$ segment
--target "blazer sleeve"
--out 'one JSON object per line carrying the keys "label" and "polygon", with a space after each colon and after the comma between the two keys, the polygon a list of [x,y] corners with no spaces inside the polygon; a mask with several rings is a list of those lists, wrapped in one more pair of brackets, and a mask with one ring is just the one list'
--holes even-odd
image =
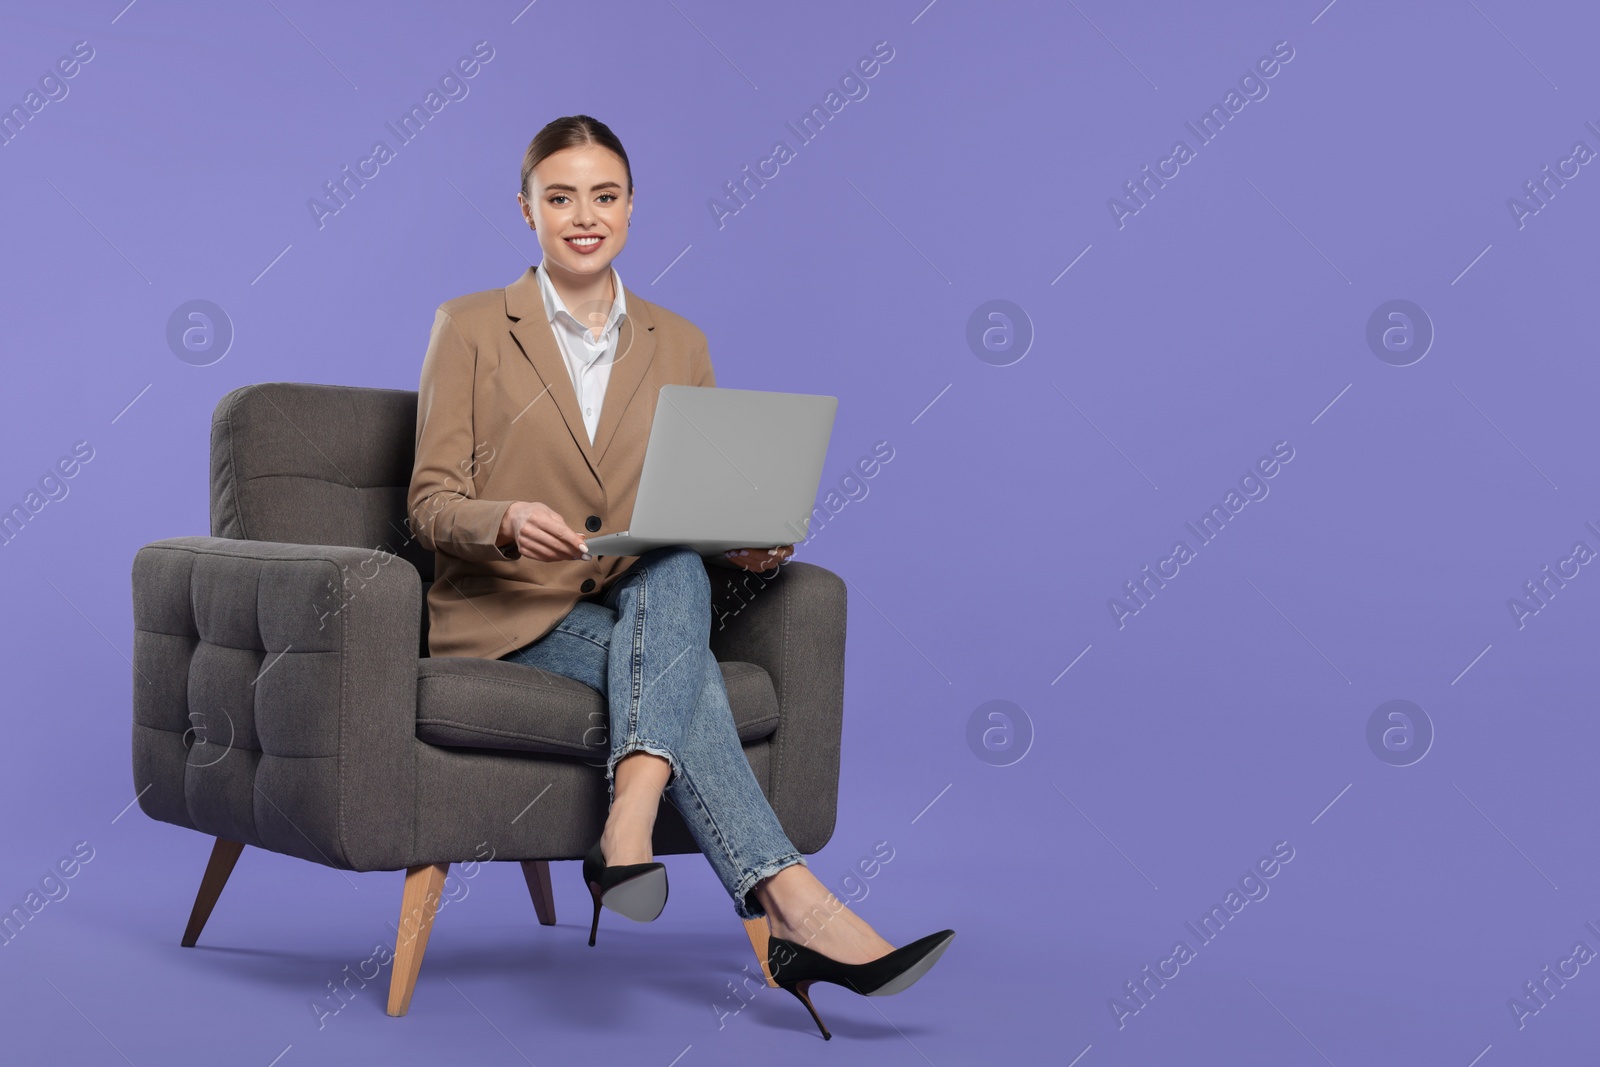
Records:
{"label": "blazer sleeve", "polygon": [[476,499],[474,482],[477,466],[493,457],[480,454],[473,437],[477,349],[442,306],[437,311],[423,363],[419,385],[414,468],[408,494],[408,513],[416,536],[426,548],[477,562],[500,561],[519,558],[514,543],[505,552],[496,545],[502,518],[512,502]]}
{"label": "blazer sleeve", "polygon": [[708,343],[703,333],[699,337],[699,345],[692,363],[695,378],[691,384],[698,387],[715,387],[715,377],[708,351]]}

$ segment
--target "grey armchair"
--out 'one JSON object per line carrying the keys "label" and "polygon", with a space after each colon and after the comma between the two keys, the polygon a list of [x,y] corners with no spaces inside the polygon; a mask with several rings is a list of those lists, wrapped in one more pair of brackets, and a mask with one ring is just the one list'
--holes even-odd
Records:
{"label": "grey armchair", "polygon": [[[182,942],[194,945],[246,844],[349,871],[405,870],[387,1013],[402,1016],[408,1007],[451,862],[520,861],[540,924],[555,924],[549,861],[581,858],[605,821],[606,708],[600,694],[584,684],[512,663],[476,658],[428,658],[424,591],[434,559],[409,533],[404,504],[412,470],[417,395],[407,391],[271,382],[233,390],[215,408],[210,440],[210,536],[175,537],[143,546],[133,562],[134,668],[132,763],[140,807],[148,816],[216,838]],[[712,649],[721,666],[744,751],[789,837],[807,855],[826,845],[835,823],[842,712],[846,589],[838,575],[795,560],[770,577],[708,566],[713,592]],[[663,805],[653,844],[658,855],[699,851],[672,805]],[[759,958],[764,960],[765,922],[745,924]]]}

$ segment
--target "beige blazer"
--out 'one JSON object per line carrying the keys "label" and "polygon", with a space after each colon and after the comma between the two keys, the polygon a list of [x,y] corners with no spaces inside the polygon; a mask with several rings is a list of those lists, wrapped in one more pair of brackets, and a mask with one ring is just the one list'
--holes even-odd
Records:
{"label": "beige blazer", "polygon": [[[507,286],[450,299],[437,309],[420,377],[414,470],[407,497],[412,531],[436,556],[436,578],[428,593],[430,655],[497,658],[547,634],[582,598],[599,599],[638,557],[632,555],[548,563],[520,556],[514,544],[496,547],[502,517],[514,500],[543,502],[583,537],[628,529],[660,385],[715,386],[705,335],[690,322],[625,288],[628,313],[622,324],[594,442],[591,446],[570,378],[545,314],[534,266]],[[707,561],[733,568],[719,557]]]}

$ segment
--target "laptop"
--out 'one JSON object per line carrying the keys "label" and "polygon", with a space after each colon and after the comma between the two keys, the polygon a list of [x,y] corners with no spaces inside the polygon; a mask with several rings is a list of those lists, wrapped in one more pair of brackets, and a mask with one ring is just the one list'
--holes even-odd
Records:
{"label": "laptop", "polygon": [[660,387],[634,508],[626,531],[584,538],[590,554],[597,556],[639,555],[665,545],[685,545],[705,557],[735,548],[797,544],[805,539],[816,499],[837,405],[837,397],[711,387],[665,385]]}

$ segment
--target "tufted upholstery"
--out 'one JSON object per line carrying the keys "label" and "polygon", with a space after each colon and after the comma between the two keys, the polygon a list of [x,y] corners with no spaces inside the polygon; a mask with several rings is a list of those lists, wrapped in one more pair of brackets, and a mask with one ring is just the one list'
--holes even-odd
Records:
{"label": "tufted upholstery", "polygon": [[[211,537],[175,537],[142,547],[133,564],[134,650],[133,771],[141,809],[155,819],[339,868],[385,871],[483,857],[486,842],[500,859],[578,859],[597,835],[605,814],[605,781],[590,731],[604,702],[583,684],[496,660],[425,658],[423,585],[433,561],[405,532],[404,497],[410,474],[416,398],[412,392],[273,382],[234,390],[217,405],[211,435]],[[713,651],[721,665],[746,755],[792,841],[806,854],[821,849],[833,832],[841,730],[845,589],[840,578],[814,565],[790,561],[775,578],[713,572]],[[657,822],[657,853],[698,851],[680,818],[667,804]]]}
{"label": "tufted upholstery", "polygon": [[409,710],[415,704],[417,574],[394,568],[328,616],[340,564],[354,566],[365,553],[361,550],[185,536],[146,546],[135,558],[134,763],[143,809],[154,817],[218,836],[345,868],[398,868],[411,848],[411,828],[396,840],[393,824],[414,802],[415,780],[389,769],[408,761],[416,738]]}

